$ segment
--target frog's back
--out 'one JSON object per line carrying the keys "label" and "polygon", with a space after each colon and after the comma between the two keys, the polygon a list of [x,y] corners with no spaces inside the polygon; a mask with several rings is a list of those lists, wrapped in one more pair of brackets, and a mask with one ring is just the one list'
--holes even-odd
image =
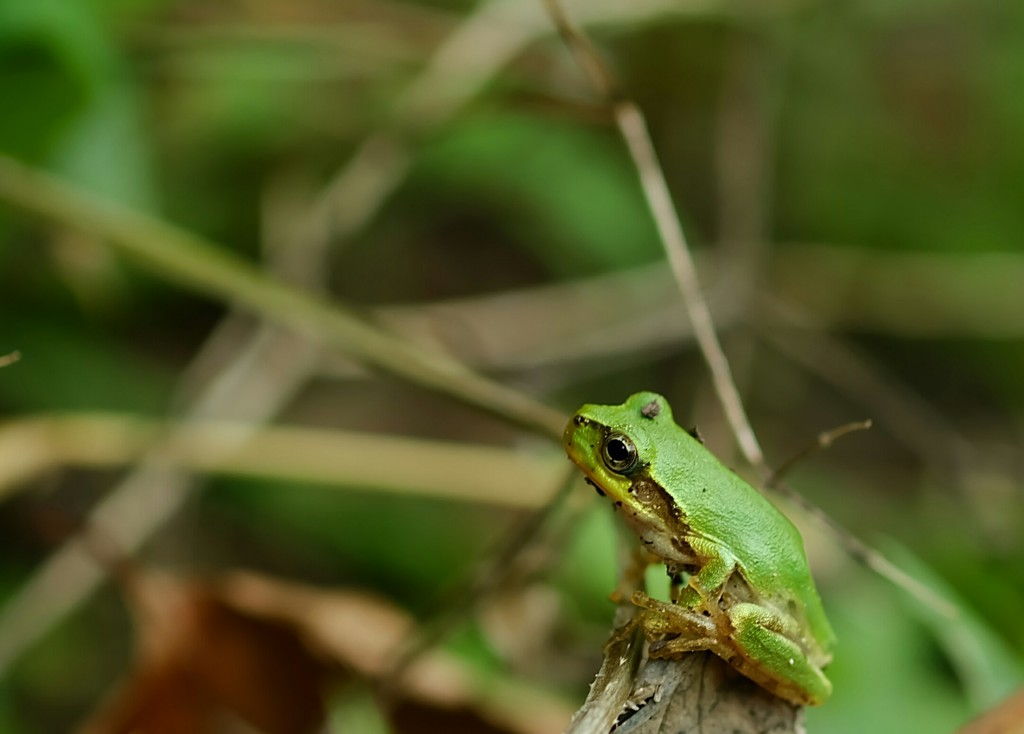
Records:
{"label": "frog's back", "polygon": [[801,535],[791,521],[757,490],[724,465],[698,441],[674,423],[662,426],[673,434],[660,437],[662,441],[670,441],[674,450],[658,457],[657,466],[664,475],[659,478],[682,506],[683,521],[698,533],[723,544],[736,557],[741,572],[752,587],[786,602],[795,602],[823,651],[830,650],[835,640],[810,572]]}

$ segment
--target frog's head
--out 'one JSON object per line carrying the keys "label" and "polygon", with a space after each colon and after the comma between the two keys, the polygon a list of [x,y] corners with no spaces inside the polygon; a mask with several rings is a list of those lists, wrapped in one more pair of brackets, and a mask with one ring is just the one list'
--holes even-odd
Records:
{"label": "frog's head", "polygon": [[672,422],[671,410],[664,398],[654,392],[641,392],[633,395],[620,405],[604,405],[588,404],[581,407],[570,420],[564,432],[565,449],[569,457],[600,490],[618,495],[627,493],[636,476],[654,461],[657,443],[657,424]]}
{"label": "frog's head", "polygon": [[584,473],[588,481],[599,493],[608,497],[644,538],[663,533],[679,518],[679,509],[663,489],[652,479],[650,468],[657,462],[657,450],[677,432],[668,403],[662,396],[650,391],[634,394],[621,405],[583,405],[569,421],[564,434],[565,449],[570,458]]}

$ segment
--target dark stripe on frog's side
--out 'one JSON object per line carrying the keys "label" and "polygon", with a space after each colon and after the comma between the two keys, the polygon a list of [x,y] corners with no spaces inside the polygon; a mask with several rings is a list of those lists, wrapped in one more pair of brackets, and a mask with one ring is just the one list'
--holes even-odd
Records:
{"label": "dark stripe on frog's side", "polygon": [[679,524],[679,529],[683,530],[686,526],[684,513],[669,493],[656,482],[650,479],[644,470],[643,475],[634,479],[629,491],[636,497],[637,501],[648,507],[658,507],[660,515],[673,518],[675,522]]}
{"label": "dark stripe on frog's side", "polygon": [[[649,478],[645,467],[640,475],[635,478],[630,486],[629,491],[635,499],[636,504],[654,510],[655,514],[664,519],[665,525],[664,532],[671,546],[679,555],[675,561],[662,557],[674,569],[679,562],[690,563],[694,558],[693,551],[684,538],[688,528],[685,514],[670,494],[661,485]],[[623,506],[621,502],[616,502],[616,508],[621,512],[632,513],[635,517],[636,511]],[[653,543],[645,539],[641,533],[641,541],[650,548]]]}

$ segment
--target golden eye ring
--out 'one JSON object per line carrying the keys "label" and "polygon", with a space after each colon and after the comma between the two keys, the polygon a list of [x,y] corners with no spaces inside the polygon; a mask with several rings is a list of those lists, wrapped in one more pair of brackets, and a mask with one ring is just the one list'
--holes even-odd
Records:
{"label": "golden eye ring", "polygon": [[629,437],[622,433],[614,432],[608,434],[603,441],[601,452],[603,461],[610,471],[620,474],[626,474],[636,465],[638,457],[635,444]]}

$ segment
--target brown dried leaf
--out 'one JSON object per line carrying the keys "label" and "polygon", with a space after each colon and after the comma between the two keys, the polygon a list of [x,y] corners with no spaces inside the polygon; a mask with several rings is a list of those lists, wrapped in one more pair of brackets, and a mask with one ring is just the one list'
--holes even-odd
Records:
{"label": "brown dried leaf", "polygon": [[[330,660],[365,679],[379,680],[390,672],[395,655],[415,628],[411,617],[385,600],[362,592],[328,590],[247,573],[233,573],[222,582],[223,593],[237,605],[252,614],[291,622],[311,647]],[[490,682],[486,687],[456,658],[438,649],[423,654],[404,672],[398,685],[391,688],[395,700],[389,712],[393,730],[406,734],[441,731],[508,732],[515,734],[542,734],[560,732],[569,720],[571,710],[559,701],[524,687]]]}
{"label": "brown dried leaf", "polygon": [[1024,734],[1024,688],[1022,688],[1001,703],[970,722],[960,729],[958,734]]}
{"label": "brown dried leaf", "polygon": [[86,734],[113,734],[143,731],[152,734],[195,732],[199,734],[225,731],[233,719],[270,734],[299,734],[316,730],[326,718],[322,691],[328,665],[312,656],[297,631],[285,622],[252,616],[230,604],[209,585],[136,569],[131,572],[127,591],[138,628],[138,653],[135,669],[121,689],[80,729]]}
{"label": "brown dried leaf", "polygon": [[[122,686],[80,729],[81,734],[118,734],[141,731],[151,734],[214,734],[253,730],[274,734],[299,734],[316,730],[324,724],[327,685],[349,675],[370,681],[379,680],[389,671],[394,652],[414,629],[413,619],[386,601],[362,592],[319,588],[249,573],[232,573],[213,581],[188,580],[143,569],[122,561],[115,563],[138,633],[136,667]],[[410,734],[442,730],[491,733],[544,734],[560,731],[569,717],[569,709],[543,695],[508,685],[489,685],[485,693],[459,660],[439,650],[423,655],[403,676],[389,714],[395,731]]]}

